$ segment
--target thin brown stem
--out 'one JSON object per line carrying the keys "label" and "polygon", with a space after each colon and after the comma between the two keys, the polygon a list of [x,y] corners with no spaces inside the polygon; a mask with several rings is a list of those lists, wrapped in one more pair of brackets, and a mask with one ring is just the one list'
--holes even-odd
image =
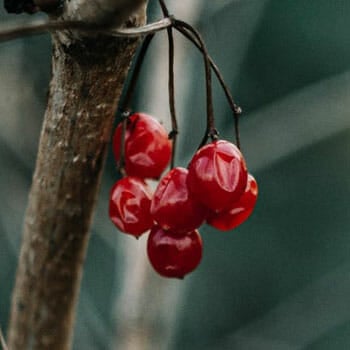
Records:
{"label": "thin brown stem", "polygon": [[[175,97],[175,85],[174,62],[174,40],[172,27],[168,27],[167,30],[169,49],[168,80],[169,102],[170,111],[172,128],[171,132],[169,133],[169,137],[172,141],[171,169],[175,167],[175,161],[177,140],[178,130],[178,125],[176,116]],[[164,17],[170,17],[169,12],[163,0],[159,0],[159,1]]]}
{"label": "thin brown stem", "polygon": [[200,45],[203,56],[205,68],[206,83],[207,121],[207,125],[205,134],[203,138],[199,147],[200,148],[206,144],[209,137],[213,140],[218,139],[218,132],[215,127],[214,113],[213,108],[212,83],[211,76],[211,72],[209,56],[206,46],[200,34],[191,26],[185,22],[180,20],[174,19],[173,21],[175,29],[184,28],[193,34]]}
{"label": "thin brown stem", "polygon": [[168,34],[169,48],[169,79],[168,83],[169,97],[169,102],[171,118],[172,130],[169,136],[172,141],[172,149],[171,166],[171,170],[175,165],[175,160],[177,140],[178,130],[178,125],[176,116],[175,99],[175,92],[174,69],[174,43],[172,27],[167,29]]}
{"label": "thin brown stem", "polygon": [[121,126],[121,131],[120,146],[119,144],[120,150],[119,159],[117,168],[121,176],[124,177],[126,176],[125,165],[125,140],[129,115],[130,115],[129,111],[123,112]]}
{"label": "thin brown stem", "polygon": [[140,74],[141,68],[143,64],[145,56],[148,50],[149,46],[151,42],[154,37],[154,33],[151,33],[145,37],[136,60],[130,81],[123,101],[119,109],[123,112],[122,113],[130,110],[130,107],[131,101],[133,97],[136,85]]}
{"label": "thin brown stem", "polygon": [[[235,132],[236,144],[239,149],[240,147],[240,143],[239,122],[239,117],[242,113],[242,110],[240,106],[236,104],[228,86],[227,85],[222,74],[217,66],[211,56],[209,56],[210,65],[214,72],[223,90],[233,114],[234,118],[235,126]],[[188,39],[202,52],[202,48],[198,42],[197,42],[195,37],[189,31],[184,28],[178,27],[177,30]]]}
{"label": "thin brown stem", "polygon": [[159,3],[164,16],[166,18],[170,17],[169,14],[169,12],[165,3],[164,0],[159,0]]}

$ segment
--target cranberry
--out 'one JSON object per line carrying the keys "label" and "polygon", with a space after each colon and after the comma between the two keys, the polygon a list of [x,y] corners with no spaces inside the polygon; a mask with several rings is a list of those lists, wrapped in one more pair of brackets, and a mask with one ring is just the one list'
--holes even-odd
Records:
{"label": "cranberry", "polygon": [[188,169],[177,167],[167,173],[161,180],[153,196],[151,204],[151,213],[155,221],[165,230],[171,229],[175,233],[182,234],[193,230],[199,227],[205,219],[207,213],[207,209],[193,199],[188,190],[186,182],[188,174]]}
{"label": "cranberry", "polygon": [[245,191],[242,195],[237,202],[233,203],[232,207],[226,211],[218,213],[213,212],[208,216],[207,221],[210,225],[220,230],[224,230],[224,231],[233,229],[238,226],[246,220],[251,214],[257,201],[258,189],[257,183],[253,176],[249,173],[247,185]]}
{"label": "cranberry", "polygon": [[189,171],[187,183],[190,191],[197,200],[212,210],[216,212],[222,211],[229,208],[233,202],[237,201],[244,191],[247,183],[247,168],[243,156],[237,147],[233,144],[227,141],[219,140],[206,145],[197,152],[192,159],[189,166]]}
{"label": "cranberry", "polygon": [[148,238],[147,251],[149,259],[154,269],[161,275],[165,277],[173,277],[182,278],[197,267],[200,262],[202,255],[202,241],[198,231],[196,230],[190,232],[186,235],[180,236],[170,231],[166,231],[156,225],[152,229]]}
{"label": "cranberry", "polygon": [[[165,129],[157,120],[147,114],[139,113],[134,113],[128,120],[125,138],[125,167],[126,173],[130,176],[136,176],[142,178],[151,178],[158,179],[170,161],[171,155],[171,142]],[[120,157],[120,150],[122,126],[120,124],[115,131],[113,139],[113,149],[116,161],[118,162]]]}
{"label": "cranberry", "polygon": [[109,212],[110,218],[117,228],[123,232],[138,237],[153,226],[153,221],[150,214],[151,195],[149,189],[143,180],[133,177],[126,177],[116,182],[116,183],[112,188],[110,193]]}

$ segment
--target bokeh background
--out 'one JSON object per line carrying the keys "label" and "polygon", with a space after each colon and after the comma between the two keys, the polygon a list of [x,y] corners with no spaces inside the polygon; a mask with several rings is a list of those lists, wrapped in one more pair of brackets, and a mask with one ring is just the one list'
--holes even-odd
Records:
{"label": "bokeh background", "polygon": [[[183,281],[162,279],[151,270],[145,254],[145,238],[138,241],[117,232],[108,219],[108,193],[117,176],[112,156],[108,159],[90,242],[80,297],[73,349],[172,350],[344,350],[350,348],[350,38],[349,34],[350,2],[346,0],[220,0],[214,1],[192,0],[180,1],[168,0],[170,11],[196,26],[202,33],[212,56],[220,68],[236,99],[244,110],[241,122],[242,149],[250,170],[258,180],[260,193],[255,212],[247,222],[232,232],[222,233],[206,226],[201,229],[204,242],[204,256],[200,267]],[[0,44],[0,199],[0,326],[6,330],[21,235],[22,222],[35,161],[40,128],[45,107],[50,71],[50,37],[45,35]],[[200,142],[205,126],[204,70],[201,57],[192,45],[176,34],[176,95],[180,126],[180,146],[176,164],[185,166]],[[153,114],[166,124],[169,120],[167,88],[167,41],[164,33],[157,36],[146,59],[134,104],[135,109]],[[214,82],[214,93],[217,124],[223,138],[234,140],[232,115],[219,85]],[[2,26],[29,20],[29,16],[11,16],[0,10]],[[150,0],[149,21],[161,17],[156,1]]]}

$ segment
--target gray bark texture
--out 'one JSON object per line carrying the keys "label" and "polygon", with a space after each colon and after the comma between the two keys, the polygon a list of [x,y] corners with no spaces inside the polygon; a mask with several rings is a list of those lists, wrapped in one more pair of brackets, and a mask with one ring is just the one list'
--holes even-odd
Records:
{"label": "gray bark texture", "polygon": [[[47,108],[40,139],[38,154],[24,225],[24,231],[12,303],[11,315],[8,333],[8,345],[11,350],[32,350],[47,349],[54,350],[71,349],[75,309],[89,236],[89,230],[100,184],[101,176],[112,128],[114,114],[138,40],[134,39],[117,39],[103,36],[87,37],[67,32],[53,35],[52,77]],[[137,7],[131,5],[132,12],[123,10],[123,17],[116,16],[119,25],[122,19],[127,26],[139,26],[145,23],[145,1],[135,1]],[[86,3],[79,0],[77,4]]]}

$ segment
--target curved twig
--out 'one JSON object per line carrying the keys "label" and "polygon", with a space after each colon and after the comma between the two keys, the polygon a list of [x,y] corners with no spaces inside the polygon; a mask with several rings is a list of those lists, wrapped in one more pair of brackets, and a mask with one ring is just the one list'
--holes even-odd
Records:
{"label": "curved twig", "polygon": [[137,37],[157,32],[172,26],[172,21],[168,18],[164,18],[160,20],[137,28],[132,28],[114,29],[109,26],[108,27],[101,25],[79,21],[52,21],[48,20],[31,22],[31,23],[10,29],[0,29],[0,42],[4,42],[17,39],[25,36],[45,34],[45,32],[65,30],[77,30],[91,32],[98,32],[112,36],[119,37]]}

